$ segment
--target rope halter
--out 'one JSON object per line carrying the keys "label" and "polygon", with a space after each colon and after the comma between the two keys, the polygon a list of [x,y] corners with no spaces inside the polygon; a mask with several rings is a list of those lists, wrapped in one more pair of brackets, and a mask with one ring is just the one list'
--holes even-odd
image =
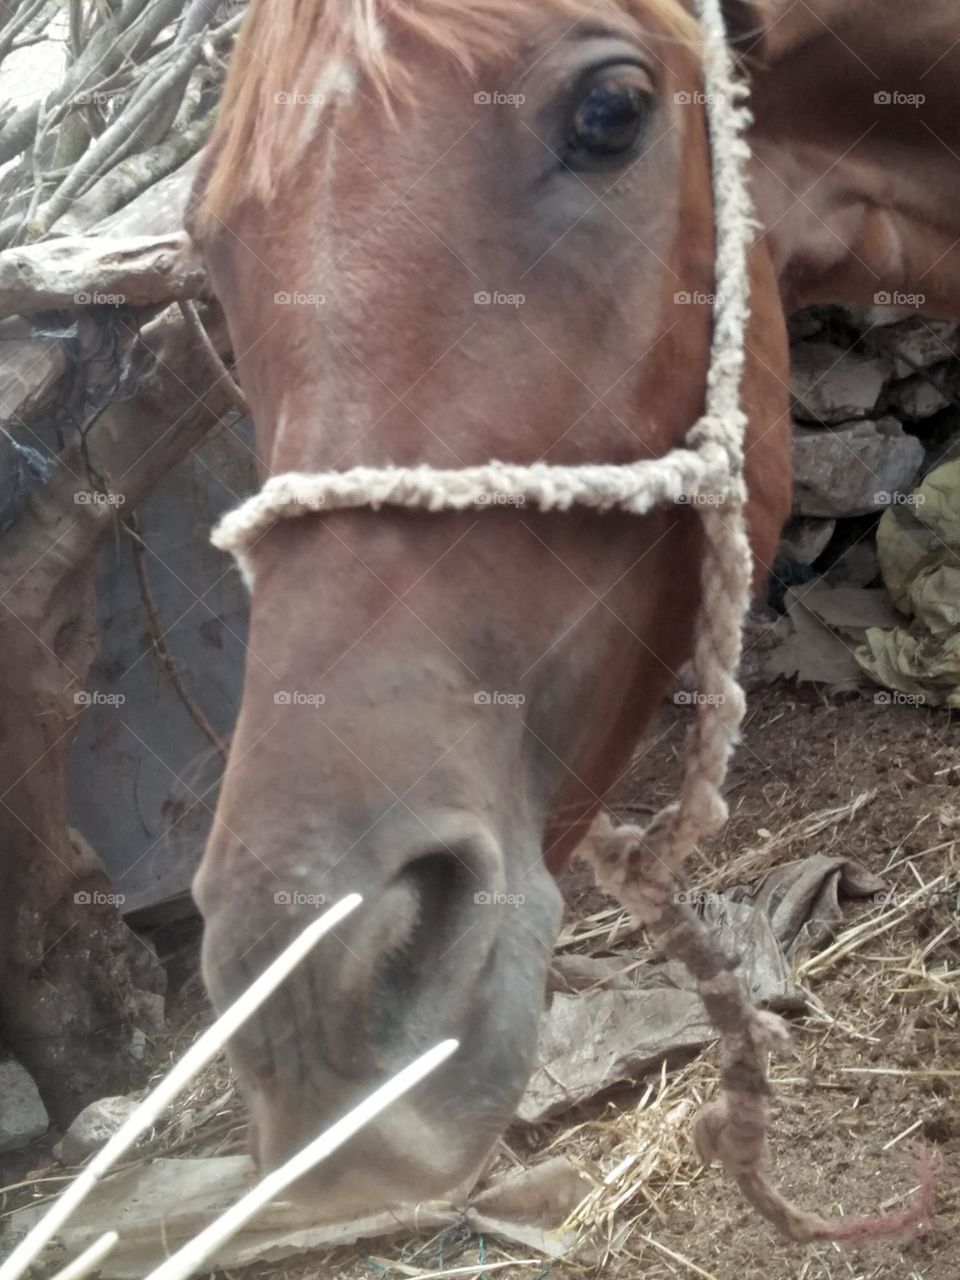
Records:
{"label": "rope halter", "polygon": [[214,545],[241,559],[278,520],[348,508],[398,506],[434,512],[480,510],[514,500],[547,512],[585,506],[601,512],[617,509],[640,516],[668,503],[687,500],[698,508],[706,536],[693,663],[700,697],[678,803],[657,817],[648,829],[660,856],[677,870],[698,839],[720,828],[728,813],[720,792],[745,705],[736,676],[741,650],[743,620],[749,601],[752,561],[744,523],[743,441],[746,420],[739,401],[748,311],[747,252],[753,224],[743,165],[750,152],[741,135],[748,121],[745,87],[735,78],[719,0],[696,0],[703,36],[703,75],[711,154],[716,247],[714,321],[703,415],[690,430],[684,443],[661,458],[620,465],[516,465],[499,461],[461,469],[418,467],[355,468],[317,473],[289,472],[271,477],[259,492],[222,518],[211,537]]}
{"label": "rope halter", "polygon": [[789,1031],[777,1016],[756,1009],[736,972],[737,958],[727,955],[677,890],[681,866],[697,841],[721,828],[728,814],[721,790],[746,704],[737,677],[752,576],[752,558],[745,526],[744,439],[746,420],[740,401],[748,304],[747,253],[753,226],[745,174],[746,89],[735,77],[719,0],[695,0],[703,36],[703,75],[711,154],[715,237],[715,302],[704,414],[689,431],[684,444],[660,458],[626,465],[520,466],[501,462],[461,469],[359,467],[341,472],[280,474],[267,481],[261,492],[224,517],[213,534],[213,544],[241,558],[277,520],[345,508],[392,505],[430,511],[477,510],[519,498],[545,512],[580,506],[642,515],[665,503],[686,499],[697,507],[705,533],[693,663],[699,697],[678,800],[658,813],[647,826],[614,824],[602,813],[579,851],[592,865],[598,883],[650,929],[665,954],[682,960],[694,978],[709,1017],[721,1035],[719,1092],[697,1115],[692,1137],[705,1164],[719,1159],[738,1184],[745,1198],[785,1236],[796,1241],[839,1239],[852,1242],[900,1234],[929,1219],[933,1201],[932,1176],[922,1169],[918,1201],[902,1213],[850,1219],[825,1219],[786,1200],[769,1181],[767,1053],[789,1048]]}

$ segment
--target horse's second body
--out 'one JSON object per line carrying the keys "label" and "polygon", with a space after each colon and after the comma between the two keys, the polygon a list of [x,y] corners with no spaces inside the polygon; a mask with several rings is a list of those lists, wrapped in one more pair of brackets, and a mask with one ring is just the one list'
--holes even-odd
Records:
{"label": "horse's second body", "polygon": [[[359,889],[367,902],[294,978],[238,1043],[233,1058],[251,1106],[257,1155],[268,1166],[288,1154],[364,1089],[440,1037],[459,1037],[457,1059],[324,1167],[316,1183],[331,1214],[446,1191],[475,1172],[511,1116],[530,1073],[560,900],[553,878],[629,760],[636,737],[690,653],[702,546],[697,512],[679,505],[644,517],[583,512],[543,515],[508,507],[475,515],[356,510],[276,524],[250,553],[251,625],[244,697],[214,829],[195,887],[206,920],[205,973],[215,1003],[222,1006],[321,902]],[[262,474],[396,463],[459,467],[490,461],[627,462],[667,453],[703,411],[714,285],[711,185],[696,26],[677,0],[474,0],[253,0],[192,214],[254,413]],[[956,167],[946,152],[960,141],[955,94],[960,24],[950,4],[930,2],[905,34],[893,0],[728,7],[755,84],[754,185],[764,226],[750,255],[752,304],[746,377],[748,517],[758,580],[771,564],[791,494],[785,307],[823,296],[869,301],[877,292],[926,292],[931,311],[958,312]],[[875,80],[905,94],[924,81],[929,117],[875,102]],[[945,169],[940,194],[899,185]]]}

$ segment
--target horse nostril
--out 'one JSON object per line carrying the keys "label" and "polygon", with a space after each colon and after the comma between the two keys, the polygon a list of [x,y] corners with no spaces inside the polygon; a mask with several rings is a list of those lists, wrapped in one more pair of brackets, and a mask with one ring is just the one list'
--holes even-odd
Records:
{"label": "horse nostril", "polygon": [[386,887],[381,901],[391,903],[390,920],[381,922],[369,989],[369,1033],[372,1044],[408,1044],[431,1031],[451,1035],[468,1010],[470,992],[479,978],[496,933],[491,915],[476,906],[501,887],[502,857],[498,844],[484,832],[482,837],[460,839],[411,859]]}
{"label": "horse nostril", "polygon": [[[395,1069],[430,1043],[461,1031],[477,998],[499,930],[499,914],[477,906],[504,888],[503,853],[495,836],[472,818],[438,816],[427,829],[434,841],[392,850],[389,874],[378,879],[374,855],[343,860],[336,890],[361,889],[365,902],[320,944],[237,1036],[234,1051],[263,1085],[265,1097],[276,1091],[274,1076],[287,1088],[301,1089],[325,1068],[356,1083]],[[236,987],[265,967],[283,936],[299,931],[306,919],[302,901],[313,895],[298,893],[270,903],[280,928],[264,927],[263,918],[249,918],[257,939],[238,955],[237,918],[215,908],[207,922],[205,937],[205,975],[220,1004],[226,1003]]]}
{"label": "horse nostril", "polygon": [[465,901],[471,901],[477,876],[450,852],[436,852],[420,856],[406,866],[393,882],[391,890],[403,892],[406,908],[406,928],[394,934],[379,959],[375,981],[377,992],[386,1009],[403,1011],[436,975],[436,967],[457,940],[458,925],[465,915]]}

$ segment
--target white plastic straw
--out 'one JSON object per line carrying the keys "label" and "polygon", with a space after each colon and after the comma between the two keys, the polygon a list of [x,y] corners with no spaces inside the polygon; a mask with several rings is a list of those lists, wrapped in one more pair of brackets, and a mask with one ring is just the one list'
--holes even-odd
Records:
{"label": "white plastic straw", "polygon": [[57,1273],[51,1280],[82,1280],[98,1267],[100,1263],[114,1247],[119,1239],[118,1232],[111,1230],[104,1234],[75,1259]]}
{"label": "white plastic straw", "polygon": [[116,1133],[67,1188],[47,1213],[32,1229],[0,1268],[0,1280],[19,1280],[42,1250],[115,1162],[157,1118],[207,1062],[211,1060],[233,1034],[283,981],[317,942],[359,906],[362,900],[360,894],[350,894],[305,928],[250,986],[196,1042],[128,1118]]}
{"label": "white plastic straw", "polygon": [[241,1199],[146,1277],[146,1280],[185,1280],[206,1261],[218,1247],[233,1236],[260,1208],[339,1147],[392,1103],[434,1070],[458,1048],[458,1040],[448,1039],[435,1046],[398,1073],[280,1167],[267,1175]]}

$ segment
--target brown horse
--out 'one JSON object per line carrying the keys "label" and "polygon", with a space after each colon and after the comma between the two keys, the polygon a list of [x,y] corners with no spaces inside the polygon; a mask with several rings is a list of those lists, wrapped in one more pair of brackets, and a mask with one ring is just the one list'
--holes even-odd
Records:
{"label": "brown horse", "polygon": [[[349,511],[276,524],[250,553],[251,623],[243,700],[213,832],[195,887],[206,922],[204,969],[214,1004],[224,1006],[321,904],[358,889],[367,901],[264,1010],[232,1055],[252,1111],[255,1154],[268,1167],[290,1153],[364,1090],[435,1040],[454,1034],[463,1047],[449,1065],[315,1175],[324,1211],[336,1214],[447,1191],[475,1173],[512,1115],[529,1075],[561,901],[553,879],[629,761],[634,742],[690,653],[702,539],[696,512],[679,505],[650,515],[538,514],[511,507],[474,514]],[[238,368],[255,417],[261,474],[424,462],[452,468],[490,461],[625,462],[666,454],[702,412],[711,325],[713,242],[710,170],[696,24],[680,0],[252,0],[189,219],[230,326]],[[748,515],[758,582],[766,575],[791,498],[785,310],[812,300],[923,294],[929,312],[960,315],[959,18],[952,0],[929,0],[907,18],[897,0],[779,0],[754,6],[731,0],[727,18],[754,94],[753,183],[762,226],[751,254],[752,313],[746,374]]]}

